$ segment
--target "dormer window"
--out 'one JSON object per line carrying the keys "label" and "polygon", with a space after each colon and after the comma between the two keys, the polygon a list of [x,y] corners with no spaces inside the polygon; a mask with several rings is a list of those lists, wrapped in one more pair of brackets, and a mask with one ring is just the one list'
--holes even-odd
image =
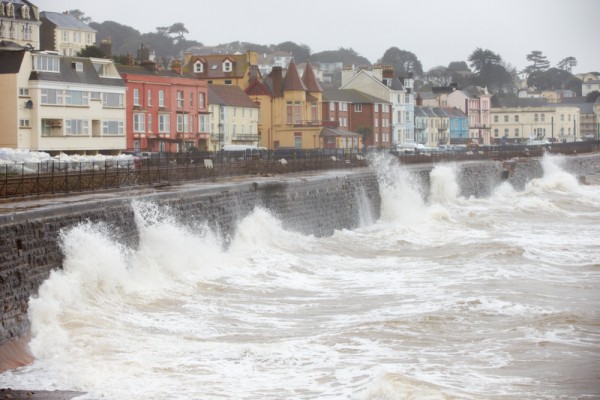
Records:
{"label": "dormer window", "polygon": [[227,60],[223,62],[223,72],[231,72],[232,70],[232,62],[228,60]]}
{"label": "dormer window", "polygon": [[35,67],[34,67],[36,71],[51,72],[60,72],[59,62],[59,58],[57,56],[53,56],[44,54],[34,55],[34,63]]}
{"label": "dormer window", "polygon": [[14,5],[12,3],[8,3],[6,6],[6,13],[8,17],[14,17]]}
{"label": "dormer window", "polygon": [[22,16],[25,19],[29,19],[30,17],[29,7],[26,5],[24,5],[21,10]]}
{"label": "dormer window", "polygon": [[0,3],[0,16],[5,16],[5,7],[4,3]]}
{"label": "dormer window", "polygon": [[199,60],[194,63],[194,73],[203,73],[203,63]]}
{"label": "dormer window", "polygon": [[81,62],[73,62],[72,66],[76,71],[81,72],[83,71],[83,63]]}

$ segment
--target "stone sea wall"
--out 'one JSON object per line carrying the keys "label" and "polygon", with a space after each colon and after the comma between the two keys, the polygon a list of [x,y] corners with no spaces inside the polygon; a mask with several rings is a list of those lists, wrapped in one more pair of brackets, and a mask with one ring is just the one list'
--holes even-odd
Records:
{"label": "stone sea wall", "polygon": [[[87,194],[55,199],[22,202],[11,208],[0,206],[0,344],[21,336],[29,330],[27,307],[30,296],[35,295],[40,285],[49,276],[50,271],[61,268],[63,256],[60,249],[60,231],[87,221],[107,223],[116,239],[135,248],[139,239],[135,221],[134,201],[150,202],[166,208],[184,225],[207,224],[227,240],[234,231],[237,223],[257,206],[264,207],[279,218],[286,229],[317,236],[331,235],[336,229],[350,229],[358,227],[366,214],[375,219],[379,218],[381,202],[377,172],[369,169],[359,169],[352,171],[329,171],[322,174],[248,178],[235,181],[191,184],[146,190]],[[497,162],[462,163],[455,166],[461,196],[486,197],[505,179],[518,189],[523,187],[527,181],[543,176],[541,160],[528,160],[505,163]],[[565,158],[563,168],[577,175],[600,173],[600,155]],[[422,187],[422,192],[427,198],[429,187],[429,175],[434,165],[420,165],[408,167]]]}

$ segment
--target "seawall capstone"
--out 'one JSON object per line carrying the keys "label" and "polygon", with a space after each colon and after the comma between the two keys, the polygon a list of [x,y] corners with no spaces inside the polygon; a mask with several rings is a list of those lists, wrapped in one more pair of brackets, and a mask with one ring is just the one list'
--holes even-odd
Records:
{"label": "seawall capstone", "polygon": [[[379,219],[381,203],[377,170],[365,169],[331,171],[322,173],[271,177],[256,177],[225,182],[199,183],[105,193],[82,194],[65,197],[0,204],[0,344],[19,337],[29,331],[27,311],[29,298],[37,293],[39,287],[52,270],[62,269],[63,256],[60,246],[60,232],[82,223],[102,223],[108,225],[116,240],[134,249],[138,244],[139,240],[133,203],[138,201],[156,204],[160,207],[168,207],[171,214],[180,222],[191,227],[207,225],[224,238],[225,245],[234,232],[238,222],[257,207],[263,207],[278,217],[284,228],[318,236],[332,235],[336,229],[353,229],[361,224],[361,211]],[[524,188],[527,181],[543,176],[542,159],[525,159],[509,163],[493,162],[466,162],[457,164],[457,179],[462,197],[486,197],[504,180],[508,180],[517,190]],[[565,157],[563,168],[574,175],[600,174],[600,155],[581,156]],[[435,166],[431,165],[406,166],[416,177],[426,200],[429,189],[429,174]]]}

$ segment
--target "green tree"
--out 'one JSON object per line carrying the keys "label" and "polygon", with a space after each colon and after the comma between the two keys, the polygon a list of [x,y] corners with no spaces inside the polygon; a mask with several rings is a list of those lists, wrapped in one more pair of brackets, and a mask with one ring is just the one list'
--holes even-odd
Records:
{"label": "green tree", "polygon": [[535,50],[525,56],[527,60],[532,63],[525,68],[523,72],[525,72],[528,76],[535,72],[544,71],[548,69],[550,65],[550,63],[547,59],[542,53],[541,51]]}
{"label": "green tree", "polygon": [[78,9],[75,9],[67,11],[68,14],[73,16],[82,22],[87,23],[91,22],[91,18],[90,17],[86,17],[84,12]]}
{"label": "green tree", "polygon": [[407,76],[408,74],[421,75],[423,74],[422,64],[415,54],[409,51],[403,50],[396,47],[392,47],[387,49],[383,56],[379,61],[380,64],[385,64],[392,65],[397,76]]}
{"label": "green tree", "polygon": [[309,59],[313,62],[330,63],[340,62],[344,65],[348,65],[371,66],[370,61],[364,57],[359,55],[356,51],[351,48],[345,48],[341,47],[337,50],[330,50],[317,53],[311,55]]}
{"label": "green tree", "polygon": [[303,44],[299,45],[295,43],[290,41],[286,41],[281,43],[274,46],[274,50],[279,51],[283,51],[292,53],[295,63],[298,64],[303,63],[308,61],[310,54],[310,49],[307,45]]}
{"label": "green tree", "polygon": [[427,80],[429,81],[431,85],[439,87],[448,86],[453,82],[452,72],[448,68],[444,66],[436,66],[427,71],[426,76]]}
{"label": "green tree", "polygon": [[528,86],[533,87],[539,90],[560,90],[565,89],[565,84],[574,76],[566,71],[556,68],[551,68],[544,71],[536,71],[531,73],[528,77],[527,82]]}
{"label": "green tree", "polygon": [[510,73],[506,69],[503,65],[499,64],[493,64],[484,64],[481,70],[478,75],[479,84],[482,86],[485,86],[493,92],[497,92],[502,91],[504,87],[508,86],[513,83],[513,79]]}
{"label": "green tree", "polygon": [[175,39],[179,45],[182,43],[184,39],[184,34],[186,34],[190,32],[186,29],[184,24],[180,22],[179,22],[172,24],[168,29],[167,34],[173,34],[175,35]]}
{"label": "green tree", "polygon": [[568,72],[571,73],[573,67],[577,66],[577,61],[575,57],[570,56],[565,58],[558,63],[557,66],[560,69]]}
{"label": "green tree", "polygon": [[485,65],[491,64],[495,65],[500,64],[502,60],[499,54],[497,54],[488,49],[476,48],[471,54],[468,59],[470,66],[474,72],[478,73],[482,70]]}
{"label": "green tree", "polygon": [[600,97],[600,92],[598,91],[593,91],[589,93],[588,93],[586,97],[586,102],[589,103],[595,103]]}
{"label": "green tree", "polygon": [[88,57],[101,58],[105,58],[106,56],[102,49],[94,45],[89,45],[77,53],[78,58],[79,57]]}

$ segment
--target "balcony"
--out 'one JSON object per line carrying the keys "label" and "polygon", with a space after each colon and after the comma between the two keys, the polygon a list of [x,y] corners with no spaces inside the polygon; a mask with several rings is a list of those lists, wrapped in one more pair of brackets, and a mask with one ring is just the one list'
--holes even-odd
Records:
{"label": "balcony", "polygon": [[258,141],[258,134],[238,134],[233,136],[232,141]]}
{"label": "balcony", "polygon": [[323,121],[315,120],[299,120],[301,121],[296,121],[292,123],[287,122],[285,125],[289,126],[298,127],[322,127],[323,125]]}

